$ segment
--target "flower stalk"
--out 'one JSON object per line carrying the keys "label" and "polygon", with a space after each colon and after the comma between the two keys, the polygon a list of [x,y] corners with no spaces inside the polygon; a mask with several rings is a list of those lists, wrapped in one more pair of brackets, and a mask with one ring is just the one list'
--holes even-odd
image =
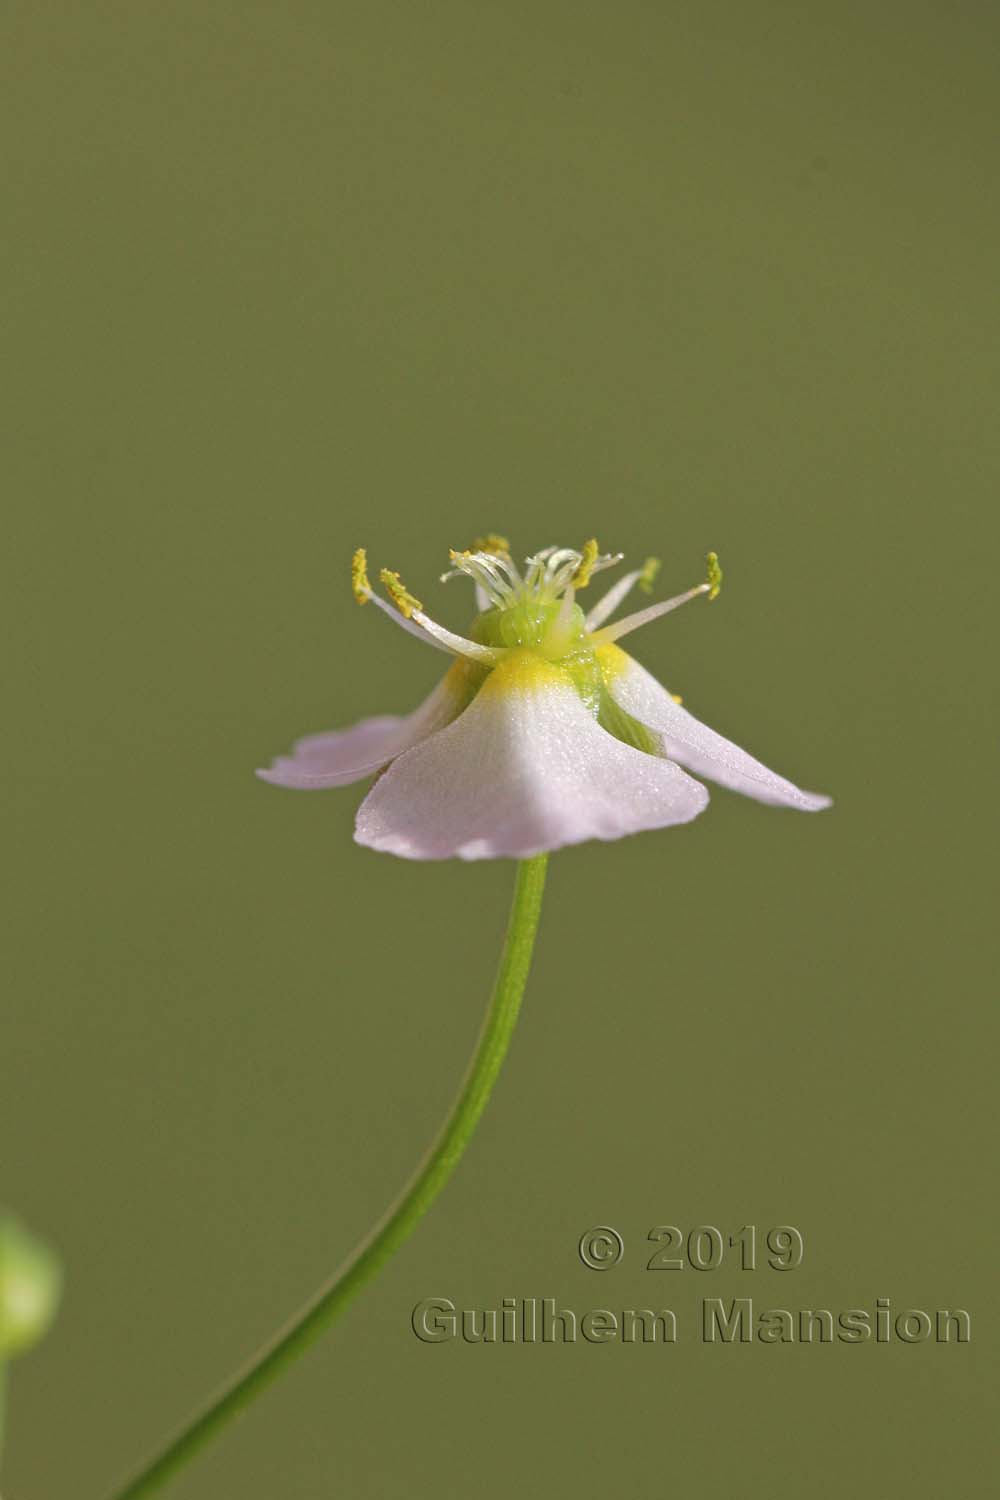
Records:
{"label": "flower stalk", "polygon": [[464,1083],[440,1134],[406,1189],[349,1259],[307,1305],[166,1447],[123,1487],[114,1491],[108,1500],[142,1500],[156,1492],[289,1367],[339,1316],[363,1287],[407,1239],[445,1185],[468,1144],[490,1096],[514,1031],[532,958],[545,881],[547,854],[519,862],[510,918],[490,1006]]}

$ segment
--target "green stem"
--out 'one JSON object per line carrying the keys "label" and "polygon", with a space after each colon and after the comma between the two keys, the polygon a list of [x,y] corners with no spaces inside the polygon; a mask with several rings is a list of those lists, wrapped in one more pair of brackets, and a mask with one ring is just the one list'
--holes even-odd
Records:
{"label": "green stem", "polygon": [[434,1145],[407,1188],[363,1243],[299,1315],[281,1332],[156,1456],[134,1478],[112,1494],[108,1500],[139,1500],[159,1489],[281,1374],[334,1322],[358,1292],[406,1240],[447,1181],[471,1137],[491,1093],[513,1033],[530,964],[540,912],[547,862],[544,854],[519,863],[505,943],[490,1005],[475,1053],[461,1091]]}

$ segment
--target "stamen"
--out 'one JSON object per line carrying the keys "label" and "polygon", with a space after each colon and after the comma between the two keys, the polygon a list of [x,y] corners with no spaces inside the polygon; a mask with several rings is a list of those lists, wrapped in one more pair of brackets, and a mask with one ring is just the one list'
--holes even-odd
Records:
{"label": "stamen", "polygon": [[[461,656],[485,665],[494,666],[506,653],[505,648],[491,648],[469,640],[446,629],[424,613],[422,604],[404,586],[398,573],[384,568],[380,573],[380,579],[392,602],[382,598],[370,589],[365,597],[376,605],[402,628],[422,641],[450,654]],[[367,585],[367,575],[358,572],[359,585]],[[360,565],[356,554],[354,564],[356,570]]]}
{"label": "stamen", "polygon": [[646,558],[638,577],[638,585],[641,591],[647,594],[652,592],[653,586],[662,566],[661,560],[653,556]]}
{"label": "stamen", "polygon": [[589,584],[599,553],[598,543],[594,537],[585,542],[580,556],[580,560],[572,579],[572,585],[578,590],[582,589]]}
{"label": "stamen", "polygon": [[[612,554],[601,554],[595,557],[589,564],[589,570],[586,574],[587,582],[593,574],[615,566],[622,561],[624,554],[619,552]],[[581,570],[588,563],[588,558],[581,554]],[[584,586],[574,577],[573,582],[577,588]]]}
{"label": "stamen", "polygon": [[709,551],[707,555],[707,580],[709,589],[708,596],[709,601],[713,601],[719,596],[723,575],[717,553]]}
{"label": "stamen", "polygon": [[435,638],[414,620],[406,618],[389,600],[383,598],[373,590],[368,596],[368,602],[372,603],[398,626],[407,633],[424,643],[449,654],[454,654],[450,647]]}
{"label": "stamen", "polygon": [[362,547],[356,550],[352,558],[351,571],[352,591],[357,602],[361,605],[366,604],[373,595],[367,573],[367,558],[366,549]]}
{"label": "stamen", "polygon": [[592,644],[596,646],[606,645],[670,612],[700,595],[709,593],[712,584],[706,582],[695,587],[678,596],[641,610],[599,631],[591,637]]}
{"label": "stamen", "polygon": [[490,666],[495,666],[499,660],[508,654],[506,647],[489,647],[473,641],[448,630],[426,615],[419,606],[413,610],[413,620],[424,630],[434,643],[439,644],[454,654]]}
{"label": "stamen", "polygon": [[588,631],[595,631],[614,612],[640,580],[642,570],[633,570],[620,579],[599,599],[586,616],[586,627]]}
{"label": "stamen", "polygon": [[380,579],[390,597],[403,616],[408,619],[415,616],[423,608],[422,603],[407,591],[401,580],[399,573],[383,568],[380,573]]}

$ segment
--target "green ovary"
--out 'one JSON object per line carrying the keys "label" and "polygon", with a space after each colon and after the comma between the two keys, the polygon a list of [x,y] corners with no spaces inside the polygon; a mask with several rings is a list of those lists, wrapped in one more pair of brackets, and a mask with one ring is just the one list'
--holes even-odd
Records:
{"label": "green ovary", "polygon": [[564,612],[563,601],[545,601],[530,597],[506,608],[494,608],[478,616],[472,627],[472,638],[485,645],[508,648],[525,648],[536,650],[548,660],[561,662],[566,655],[586,645],[587,638],[583,610],[575,604]]}

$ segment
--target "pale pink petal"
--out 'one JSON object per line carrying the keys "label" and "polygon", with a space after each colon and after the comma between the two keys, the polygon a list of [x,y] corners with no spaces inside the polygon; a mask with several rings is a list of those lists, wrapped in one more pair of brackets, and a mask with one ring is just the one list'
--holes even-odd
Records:
{"label": "pale pink petal", "polygon": [[619,706],[642,724],[661,736],[665,753],[695,773],[762,802],[813,812],[830,806],[831,798],[801,790],[698,720],[675,701],[659,682],[620,648],[605,645],[597,651],[608,690]]}
{"label": "pale pink petal", "polygon": [[276,785],[298,789],[321,789],[348,784],[372,775],[390,760],[448,723],[458,714],[465,699],[459,668],[450,670],[425,701],[411,714],[405,717],[381,716],[365,719],[347,729],[308,736],[295,742],[289,755],[277,758],[269,768],[256,771],[261,779]]}
{"label": "pale pink petal", "polygon": [[453,723],[400,756],[376,782],[359,810],[355,837],[360,844],[412,859],[525,857],[592,838],[608,840],[643,830],[687,822],[703,810],[709,797],[705,789],[670,762],[627,746],[602,729],[583,704],[568,675],[526,652],[515,651],[491,673],[470,705]]}

